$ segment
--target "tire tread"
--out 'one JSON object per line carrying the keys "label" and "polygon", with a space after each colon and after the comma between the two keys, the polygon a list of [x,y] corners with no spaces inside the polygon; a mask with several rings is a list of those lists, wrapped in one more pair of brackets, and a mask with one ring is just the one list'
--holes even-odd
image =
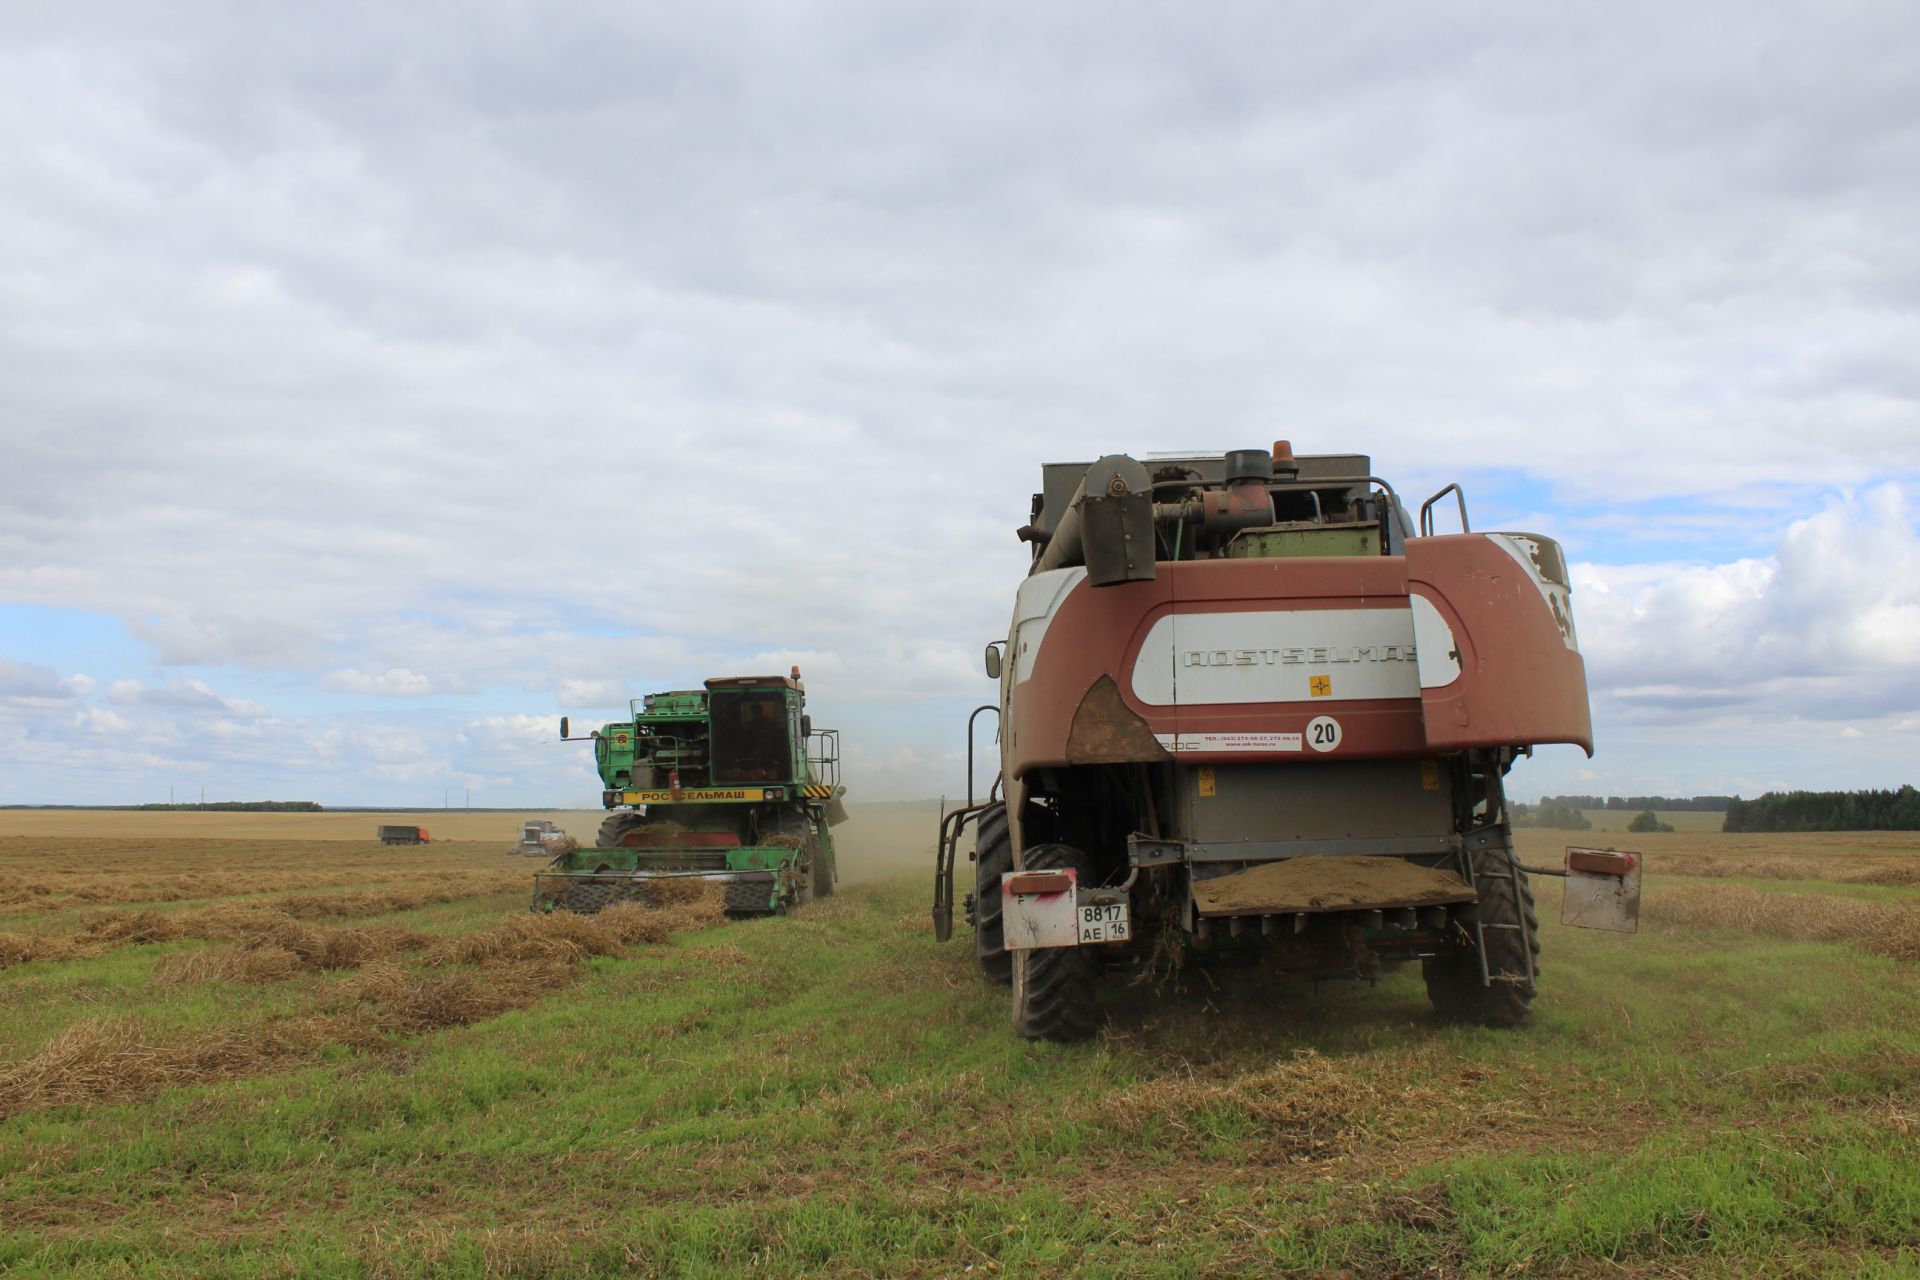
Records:
{"label": "tire tread", "polygon": [[[1073,946],[1021,951],[1015,958],[1013,1021],[1017,1032],[1024,1038],[1067,1043],[1088,1039],[1098,1031],[1100,1016],[1095,993],[1099,972],[1098,957],[1088,948]],[[1086,858],[1077,850],[1067,845],[1050,843],[1027,847],[1022,856],[1022,869],[1073,869],[1086,872]]]}
{"label": "tire tread", "polygon": [[989,983],[1005,986],[1012,983],[1013,957],[1005,950],[1001,875],[1014,869],[1010,828],[1004,804],[997,804],[982,811],[976,825],[974,909],[976,957],[981,973]]}
{"label": "tire tread", "polygon": [[[1494,887],[1478,903],[1491,985],[1481,986],[1479,962],[1471,947],[1443,956],[1428,957],[1422,964],[1430,1002],[1442,1017],[1497,1027],[1517,1027],[1528,1019],[1536,992],[1536,983],[1527,981],[1527,948],[1531,953],[1533,974],[1538,978],[1540,947],[1538,919],[1528,878],[1520,871],[1509,848],[1476,851],[1474,869],[1476,882]],[[1512,888],[1517,884],[1520,902],[1517,912]]]}

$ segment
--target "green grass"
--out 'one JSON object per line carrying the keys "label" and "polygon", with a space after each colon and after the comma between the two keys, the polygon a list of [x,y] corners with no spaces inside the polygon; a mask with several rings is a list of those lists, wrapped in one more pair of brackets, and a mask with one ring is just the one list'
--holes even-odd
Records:
{"label": "green grass", "polygon": [[[929,939],[918,882],[848,895],[791,918],[738,924],[592,965],[579,984],[530,1008],[378,1053],[339,1052],[291,1072],[171,1091],[142,1102],[29,1113],[0,1124],[0,1274],[142,1275],[957,1275],[1168,1277],[1252,1275],[1920,1275],[1920,1229],[1920,981],[1911,967],[1833,946],[1651,929],[1636,939],[1550,928],[1537,1019],[1517,1034],[1448,1026],[1430,1017],[1416,972],[1368,986],[1277,983],[1244,971],[1191,976],[1178,994],[1113,983],[1108,1037],[1082,1048],[1024,1044],[1008,1030],[1004,992],[974,978],[965,937],[942,948]],[[138,947],[38,974],[2,973],[13,1017],[44,1001],[63,1009],[138,990],[160,947]],[[273,989],[183,991],[162,1016],[181,1035],[268,1012]],[[28,1048],[38,1032],[9,1030],[6,1057]]]}

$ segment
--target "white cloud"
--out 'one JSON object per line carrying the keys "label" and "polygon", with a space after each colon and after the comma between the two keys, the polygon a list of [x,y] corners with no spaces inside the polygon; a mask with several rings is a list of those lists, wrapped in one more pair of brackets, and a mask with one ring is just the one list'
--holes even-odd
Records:
{"label": "white cloud", "polygon": [[[1656,718],[1691,705],[1733,725],[1761,710],[1872,727],[1856,703],[1914,704],[1899,648],[1914,633],[1911,546],[1877,540],[1879,479],[1920,475],[1920,129],[1920,9],[1890,2],[1829,14],[1718,3],[1498,9],[1242,7],[1199,23],[1154,6],[1045,10],[810,2],[774,15],[757,6],[393,6],[245,14],[186,4],[38,7],[0,17],[0,473],[0,600],[115,617],[162,671],[84,661],[129,720],[202,744],[206,725],[261,721],[261,768],[325,738],[346,788],[355,765],[426,769],[381,747],[327,695],[391,696],[439,735],[442,766],[495,774],[427,694],[460,693],[580,713],[724,672],[802,664],[817,720],[857,725],[899,779],[945,786],[965,707],[988,695],[977,648],[1002,630],[1026,556],[1013,538],[1042,461],[1290,436],[1304,452],[1358,448],[1416,495],[1464,472],[1524,474],[1547,517],[1611,547],[1636,538],[1635,567],[1584,568],[1577,609],[1608,715]],[[1777,510],[1848,485],[1862,492],[1778,538],[1726,528],[1722,503]],[[92,689],[0,668],[0,701],[86,702]],[[276,694],[274,716],[195,684],[201,679]],[[1562,496],[1607,509],[1557,514]]]}
{"label": "white cloud", "polygon": [[585,709],[624,709],[629,700],[629,682],[619,679],[585,679],[562,677],[556,688],[556,699],[562,707]]}
{"label": "white cloud", "polygon": [[106,690],[106,698],[117,706],[162,710],[171,713],[190,715],[213,715],[244,718],[259,718],[268,715],[267,708],[246,700],[230,698],[215,691],[198,679],[173,679],[160,686],[151,686],[134,679],[121,679],[113,682]]}
{"label": "white cloud", "polygon": [[13,661],[0,656],[0,703],[22,706],[47,706],[70,702],[91,692],[94,682],[86,675],[60,676],[50,668]]}
{"label": "white cloud", "polygon": [[414,697],[437,693],[463,693],[469,691],[466,682],[456,677],[435,678],[404,668],[396,667],[377,674],[366,673],[351,667],[332,672],[321,678],[320,687],[336,692],[404,697]]}
{"label": "white cloud", "polygon": [[1594,691],[1631,706],[1687,715],[1733,708],[1832,721],[1911,710],[1920,686],[1920,532],[1920,522],[1899,486],[1883,484],[1865,493],[1838,495],[1816,514],[1790,524],[1773,556],[1716,565],[1574,565],[1575,607]]}
{"label": "white cloud", "polygon": [[133,727],[128,720],[108,709],[89,706],[81,709],[76,720],[76,727],[82,734],[123,738],[131,732]]}

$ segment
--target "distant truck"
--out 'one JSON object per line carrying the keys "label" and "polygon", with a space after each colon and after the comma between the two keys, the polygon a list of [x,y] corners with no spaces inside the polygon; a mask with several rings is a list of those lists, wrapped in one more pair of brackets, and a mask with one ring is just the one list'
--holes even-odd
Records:
{"label": "distant truck", "polygon": [[383,845],[413,845],[430,843],[430,835],[425,828],[417,826],[393,825],[383,825],[378,828],[378,837]]}

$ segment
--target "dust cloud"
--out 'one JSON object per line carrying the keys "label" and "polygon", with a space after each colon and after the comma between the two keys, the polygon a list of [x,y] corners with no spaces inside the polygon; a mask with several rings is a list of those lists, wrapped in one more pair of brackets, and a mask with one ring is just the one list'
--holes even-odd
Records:
{"label": "dust cloud", "polygon": [[840,884],[844,887],[919,875],[931,885],[940,814],[938,800],[896,802],[872,802],[847,805],[849,820],[832,829]]}

